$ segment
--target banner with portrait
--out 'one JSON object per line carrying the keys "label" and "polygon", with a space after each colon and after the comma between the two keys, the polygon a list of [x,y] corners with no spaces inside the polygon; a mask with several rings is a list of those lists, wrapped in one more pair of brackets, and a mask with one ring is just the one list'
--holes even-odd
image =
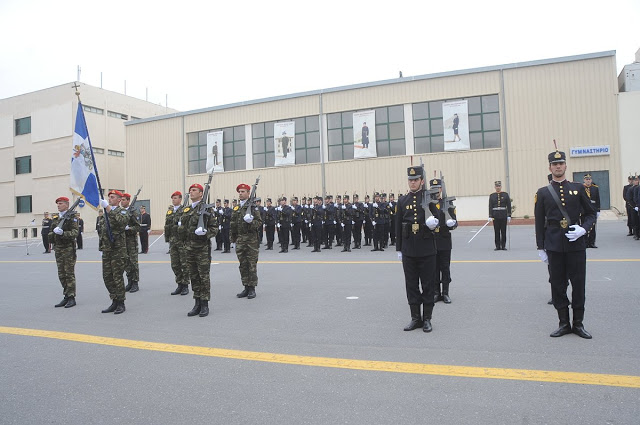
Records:
{"label": "banner with portrait", "polygon": [[215,132],[207,133],[207,153],[206,172],[210,173],[212,169],[216,172],[224,172],[223,159],[223,131],[217,131]]}
{"label": "banner with portrait", "polygon": [[443,103],[444,148],[445,151],[470,150],[469,129],[469,125],[468,104],[467,100],[456,101]]}
{"label": "banner with portrait", "polygon": [[375,110],[371,110],[367,111],[353,112],[353,125],[354,147],[354,158],[366,158],[377,157],[375,123]]}
{"label": "banner with portrait", "polygon": [[274,165],[276,166],[295,165],[295,124],[294,120],[289,122],[280,122],[274,123],[274,146],[275,160]]}

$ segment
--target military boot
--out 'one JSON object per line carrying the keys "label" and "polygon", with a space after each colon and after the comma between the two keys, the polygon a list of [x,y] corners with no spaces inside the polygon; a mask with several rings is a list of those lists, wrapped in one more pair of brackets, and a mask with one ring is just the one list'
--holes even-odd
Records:
{"label": "military boot", "polygon": [[129,292],[131,289],[132,285],[132,281],[131,279],[127,277],[127,281],[128,281],[127,285],[125,287],[125,292]]}
{"label": "military boot", "polygon": [[199,317],[204,317],[208,316],[209,312],[208,300],[201,300],[200,303],[200,308]]}
{"label": "military boot", "polygon": [[171,295],[179,295],[181,293],[182,289],[182,284],[178,284],[177,288],[172,292],[171,291]]}
{"label": "military boot", "polygon": [[404,331],[411,331],[419,328],[423,326],[423,322],[421,319],[420,309],[420,305],[410,305],[411,317],[411,321],[405,328],[404,326]]}
{"label": "military boot", "polygon": [[592,338],[591,334],[587,332],[584,328],[583,324],[584,314],[584,310],[573,309],[573,333],[583,338],[588,339]]}
{"label": "military boot", "polygon": [[452,302],[450,297],[449,296],[448,291],[449,293],[449,283],[444,283],[443,281],[442,286],[442,299],[445,304],[449,304]]}
{"label": "military boot", "polygon": [[248,293],[247,297],[248,299],[252,299],[256,297],[255,287],[253,286],[248,286]]}
{"label": "military boot", "polygon": [[188,295],[189,293],[189,285],[187,284],[181,284],[182,288],[180,294],[181,295]]}
{"label": "military boot", "polygon": [[378,243],[374,241],[373,245],[374,247],[375,248],[371,250],[372,252],[375,251],[380,251],[380,249],[378,247]]}
{"label": "military boot", "polygon": [[201,302],[199,298],[195,298],[195,304],[193,308],[190,312],[188,312],[187,316],[191,317],[199,314],[201,309]]}
{"label": "military boot", "polygon": [[116,310],[115,308],[114,314],[120,314],[126,311],[124,300],[121,300],[117,302]]}
{"label": "military boot", "polygon": [[434,306],[432,305],[426,305],[424,306],[423,319],[423,332],[428,333],[432,331],[432,325],[431,323],[432,313]]}
{"label": "military boot", "polygon": [[100,312],[104,313],[111,313],[115,311],[117,306],[117,302],[114,298],[114,300],[112,300],[112,304],[108,307]]}
{"label": "military boot", "polygon": [[69,299],[69,298],[65,296],[62,301],[61,301],[53,307],[59,308],[57,307],[64,307],[67,303]]}
{"label": "military boot", "polygon": [[567,306],[565,308],[557,310],[559,321],[559,328],[549,335],[552,337],[560,337],[567,334],[572,333],[572,329],[570,323],[569,310]]}
{"label": "military boot", "polygon": [[129,292],[132,293],[139,291],[138,281],[132,281],[131,286]]}
{"label": "military boot", "polygon": [[70,308],[76,306],[76,304],[75,297],[69,297],[67,302],[65,306],[63,307],[67,308]]}
{"label": "military boot", "polygon": [[244,288],[242,292],[237,294],[236,296],[239,298],[243,298],[248,296],[249,292],[249,288],[248,286],[244,286]]}

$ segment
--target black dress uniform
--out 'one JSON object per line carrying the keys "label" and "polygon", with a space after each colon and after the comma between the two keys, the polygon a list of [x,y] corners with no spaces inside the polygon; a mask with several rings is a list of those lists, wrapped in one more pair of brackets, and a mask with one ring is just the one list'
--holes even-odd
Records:
{"label": "black dress uniform", "polygon": [[349,201],[349,196],[345,195],[343,199],[343,203],[341,207],[340,214],[340,226],[342,230],[342,239],[343,247],[342,252],[351,252],[351,239],[353,218],[355,210],[352,207],[352,205]]}
{"label": "black dress uniform", "polygon": [[49,241],[48,235],[51,229],[51,225],[52,221],[48,216],[44,218],[43,217],[42,224],[41,233],[43,244],[45,251],[42,253],[50,253],[51,251],[51,244]]}
{"label": "black dress uniform", "polygon": [[343,233],[341,224],[342,222],[342,200],[340,194],[336,198],[336,203],[334,204],[336,212],[335,218],[336,222],[334,229],[335,236],[336,242],[336,246],[342,246],[342,233]]}
{"label": "black dress uniform", "polygon": [[323,239],[324,237],[325,246],[321,249],[332,249],[333,241],[335,233],[335,225],[337,224],[336,215],[336,209],[334,204],[331,200],[331,195],[326,197],[327,202],[323,205],[324,213],[324,220],[323,228],[324,232]]}
{"label": "black dress uniform", "polygon": [[[449,295],[449,288],[451,280],[450,268],[452,244],[451,231],[457,228],[456,207],[448,207],[448,213],[455,222],[450,228],[446,222],[446,216],[444,210],[444,202],[440,201],[436,206],[439,214],[434,216],[439,219],[439,225],[434,230],[436,238],[437,255],[436,260],[436,274],[434,302],[442,301],[447,304],[451,303],[451,299]],[[442,183],[440,179],[431,179],[430,184],[431,188],[440,188]]]}
{"label": "black dress uniform", "polygon": [[386,203],[381,201],[380,194],[376,193],[373,198],[375,202],[369,205],[369,215],[373,229],[373,241],[374,249],[371,251],[384,251],[383,236],[384,238],[384,229],[386,221]]}
{"label": "black dress uniform", "polygon": [[632,202],[628,197],[631,193],[630,189],[633,188],[633,176],[629,176],[628,179],[629,184],[623,187],[623,198],[625,202],[625,206],[627,215],[627,220],[628,232],[627,236],[633,236],[633,216],[635,212],[633,207]]}
{"label": "black dress uniform", "polygon": [[354,203],[352,204],[353,214],[353,239],[354,249],[360,249],[362,241],[362,230],[365,217],[365,211],[363,203],[359,202],[358,194],[354,194]]}
{"label": "black dress uniform", "polygon": [[[432,330],[431,321],[434,302],[436,267],[436,255],[437,251],[434,231],[430,230],[425,223],[427,217],[438,213],[437,207],[430,203],[428,212],[421,206],[424,188],[414,192],[410,192],[398,200],[396,225],[396,251],[401,252],[407,297],[410,308],[412,320],[405,330],[409,331],[422,326],[425,333]],[[408,179],[421,179],[422,167],[408,167]],[[423,315],[420,314],[420,305],[423,305]]]}
{"label": "black dress uniform", "polygon": [[[495,236],[495,250],[506,250],[506,242],[507,238],[506,233],[508,219],[511,217],[511,203],[509,194],[505,192],[495,192],[490,195],[489,202],[489,217],[493,219],[493,223]],[[501,187],[501,182],[496,180],[495,184],[496,188]]]}
{"label": "black dress uniform", "polygon": [[271,205],[271,199],[268,197],[267,202],[268,205],[263,208],[266,214],[264,220],[264,226],[266,235],[267,245],[266,250],[272,250],[275,236],[276,212],[275,208]]}
{"label": "black dress uniform", "polygon": [[[291,238],[293,249],[300,250],[301,238],[302,216],[302,206],[298,205],[291,205],[292,214],[291,221]],[[294,197],[293,199],[297,201],[298,199]]]}
{"label": "black dress uniform", "polygon": [[[600,202],[599,187],[595,184],[590,184],[588,187],[585,183],[585,191],[591,203],[595,210],[597,215],[599,215],[601,207]],[[595,225],[587,232],[587,248],[598,248],[595,244],[596,238],[596,227]],[[588,178],[591,182],[591,174],[587,174],[583,177],[586,179]],[[581,217],[581,224],[583,224],[583,221]]]}
{"label": "black dress uniform", "polygon": [[311,239],[313,242],[313,248],[312,252],[321,252],[322,237],[323,229],[323,225],[325,212],[322,206],[322,198],[318,196],[319,197],[314,198],[319,202],[310,209],[309,221],[311,225]]}
{"label": "black dress uniform", "polygon": [[[279,253],[288,253],[289,238],[291,227],[293,211],[291,207],[285,204],[278,207],[277,216],[277,222],[279,225],[279,242],[281,246]],[[286,197],[282,197],[282,200],[287,201]]]}
{"label": "black dress uniform", "polygon": [[[580,230],[576,228],[582,213],[583,221],[582,227],[586,232],[596,223],[596,214],[582,184],[570,182],[565,179],[561,182],[553,181],[548,186],[538,189],[535,199],[535,228],[537,248],[545,251],[548,258],[553,304],[558,312],[560,327],[550,335],[556,337],[572,332],[569,317],[569,300],[567,296],[565,283],[568,276],[572,286],[573,332],[584,338],[592,338],[584,329],[582,322],[584,317],[586,265],[586,234],[571,242],[566,235],[570,231]],[[565,153],[557,151],[549,154],[549,163],[566,162]],[[569,217],[566,219],[557,202],[562,205]],[[558,201],[554,200],[551,190],[557,195]]]}
{"label": "black dress uniform", "polygon": [[366,195],[364,204],[363,205],[365,211],[364,224],[364,234],[365,244],[362,246],[371,246],[372,239],[373,233],[373,227],[370,215],[369,213],[370,209],[370,200],[368,195]]}

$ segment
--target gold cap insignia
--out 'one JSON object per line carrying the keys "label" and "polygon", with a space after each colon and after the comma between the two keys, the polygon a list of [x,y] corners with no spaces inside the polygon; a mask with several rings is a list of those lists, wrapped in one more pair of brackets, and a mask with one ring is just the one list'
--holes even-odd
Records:
{"label": "gold cap insignia", "polygon": [[437,179],[434,179],[432,182],[432,184],[437,184]]}
{"label": "gold cap insignia", "polygon": [[412,167],[412,169],[410,169],[410,173],[408,174],[412,175],[415,175],[415,171]]}
{"label": "gold cap insignia", "polygon": [[560,155],[559,151],[556,151],[555,156],[554,154],[554,158],[561,158],[561,153]]}

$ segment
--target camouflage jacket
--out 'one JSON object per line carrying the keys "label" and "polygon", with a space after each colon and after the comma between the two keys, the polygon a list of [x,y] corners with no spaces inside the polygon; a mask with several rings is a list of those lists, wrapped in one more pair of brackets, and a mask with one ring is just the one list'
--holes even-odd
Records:
{"label": "camouflage jacket", "polygon": [[110,241],[108,236],[107,227],[105,223],[105,215],[99,218],[99,224],[98,226],[100,230],[99,239],[99,251],[109,251],[121,249],[126,249],[125,228],[129,220],[127,211],[120,207],[113,208],[107,213],[110,227],[113,238],[113,242]]}
{"label": "camouflage jacket", "polygon": [[196,235],[195,231],[198,227],[199,218],[198,211],[198,204],[194,206],[189,205],[183,209],[179,222],[178,230],[178,234],[181,240],[185,241],[189,244],[194,246],[205,245],[208,243],[210,238],[215,237],[218,232],[218,225],[215,215],[205,215],[203,220],[207,233],[202,236]]}
{"label": "camouflage jacket", "polygon": [[253,221],[251,223],[247,223],[244,221],[244,217],[247,213],[247,207],[238,205],[232,209],[231,221],[230,238],[231,242],[236,243],[237,241],[248,242],[255,240],[257,243],[258,237],[258,230],[262,227],[263,221],[258,207],[254,205],[252,208]]}
{"label": "camouflage jacket", "polygon": [[136,240],[136,235],[140,232],[140,228],[139,211],[135,209],[126,209],[122,209],[127,212],[128,218],[128,222],[125,224],[129,226],[129,230],[125,230],[125,233],[127,240]]}
{"label": "camouflage jacket", "polygon": [[165,221],[164,232],[165,242],[173,243],[179,241],[178,230],[178,223],[181,219],[183,212],[183,206],[181,205],[174,211],[173,205],[170,205],[166,213],[165,217]]}
{"label": "camouflage jacket", "polygon": [[50,243],[54,244],[55,248],[59,249],[70,248],[75,248],[76,239],[79,233],[79,229],[77,216],[74,212],[73,218],[65,221],[63,228],[63,235],[58,235],[52,231],[58,226],[58,225],[62,218],[57,214],[53,214],[50,227],[50,231],[48,235],[48,239]]}

